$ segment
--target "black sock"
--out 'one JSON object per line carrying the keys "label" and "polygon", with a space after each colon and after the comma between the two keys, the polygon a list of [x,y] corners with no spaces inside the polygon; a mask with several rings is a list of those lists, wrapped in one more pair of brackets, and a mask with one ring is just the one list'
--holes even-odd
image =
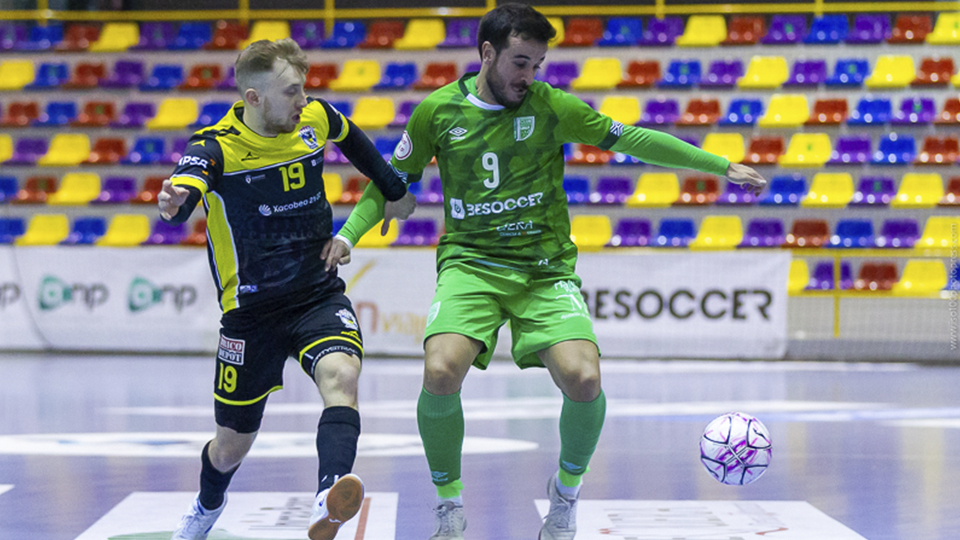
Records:
{"label": "black sock", "polygon": [[316,443],[319,460],[319,486],[318,493],[332,486],[336,478],[350,473],[355,460],[357,449],[357,443],[360,432],[360,415],[355,409],[343,406],[325,408],[319,421]]}
{"label": "black sock", "polygon": [[223,503],[224,499],[224,495],[234,474],[239,466],[228,472],[224,473],[219,471],[212,465],[208,454],[210,443],[209,441],[203,449],[201,454],[202,468],[200,478],[200,487],[199,500],[202,506],[208,510],[213,510],[219,508]]}

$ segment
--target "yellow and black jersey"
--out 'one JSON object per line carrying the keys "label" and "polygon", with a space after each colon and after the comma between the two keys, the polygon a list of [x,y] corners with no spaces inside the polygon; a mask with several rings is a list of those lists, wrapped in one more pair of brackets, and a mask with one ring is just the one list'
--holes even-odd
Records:
{"label": "yellow and black jersey", "polygon": [[242,123],[243,103],[239,101],[218,124],[194,133],[171,178],[173,185],[199,189],[207,216],[208,252],[223,311],[281,300],[285,295],[306,290],[343,288],[335,270],[326,273],[320,255],[323,245],[332,235],[332,210],[326,199],[322,176],[326,141],[341,142],[348,136],[351,125],[342,114],[323,100],[310,98],[301,115],[301,122],[294,131],[270,138],[258,135]]}

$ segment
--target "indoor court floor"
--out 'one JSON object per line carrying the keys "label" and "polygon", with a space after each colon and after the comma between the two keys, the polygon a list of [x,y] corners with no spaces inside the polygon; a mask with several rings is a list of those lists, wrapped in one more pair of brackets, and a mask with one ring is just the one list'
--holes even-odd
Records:
{"label": "indoor court floor", "polygon": [[[799,540],[956,540],[960,533],[960,367],[886,363],[679,361],[602,360],[609,413],[581,495],[578,540]],[[153,540],[168,538],[198,489],[199,450],[212,434],[213,357],[183,357],[7,354],[0,356],[0,540]],[[468,540],[536,540],[548,478],[556,469],[559,439],[556,426],[562,399],[545,370],[519,370],[509,361],[496,361],[486,373],[472,369],[461,392],[467,421],[463,474]],[[416,406],[422,367],[418,359],[365,359],[360,393],[363,428],[355,471],[365,482],[368,496],[361,513],[341,530],[338,540],[426,540],[433,531],[434,494],[417,433]],[[314,437],[321,404],[312,382],[288,361],[284,390],[271,395],[260,437],[230,486],[229,505],[209,539],[303,539],[317,476]],[[726,487],[709,476],[699,461],[698,439],[709,420],[727,411],[743,411],[761,418],[773,436],[773,462],[764,476],[750,486]]]}

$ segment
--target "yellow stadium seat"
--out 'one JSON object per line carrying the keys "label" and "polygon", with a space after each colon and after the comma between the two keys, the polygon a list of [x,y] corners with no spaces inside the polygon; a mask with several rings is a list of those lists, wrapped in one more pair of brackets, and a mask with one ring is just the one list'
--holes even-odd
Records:
{"label": "yellow stadium seat", "polygon": [[439,19],[411,19],[407,25],[403,36],[392,43],[395,50],[422,50],[433,49],[444,40],[446,36],[446,32],[443,20]]}
{"label": "yellow stadium seat", "polygon": [[735,249],[743,240],[742,222],[739,216],[705,216],[702,221],[697,236],[689,246],[690,250],[720,250]]}
{"label": "yellow stadium seat", "polygon": [[19,246],[32,246],[55,245],[66,239],[69,233],[69,225],[67,216],[63,214],[38,214],[30,218],[25,234],[16,239],[15,244]]}
{"label": "yellow stadium seat", "polygon": [[795,133],[791,138],[786,152],[780,156],[778,161],[781,166],[788,167],[821,167],[829,160],[832,151],[829,136],[823,133]]}
{"label": "yellow stadium seat", "polygon": [[343,187],[342,178],[340,174],[336,173],[330,173],[324,172],[322,176],[324,184],[325,196],[328,203],[333,204],[337,202],[342,197]]}
{"label": "yellow stadium seat", "polygon": [[635,97],[629,96],[607,96],[603,98],[599,111],[603,114],[607,115],[615,121],[619,121],[625,125],[635,125],[640,119],[641,113],[639,100]]}
{"label": "yellow stadium seat", "polygon": [[679,36],[675,43],[677,46],[686,47],[712,47],[717,46],[727,38],[727,29],[724,17],[721,15],[694,15],[689,17],[683,35]]}
{"label": "yellow stadium seat", "polygon": [[634,192],[627,201],[627,207],[668,207],[678,200],[680,192],[679,182],[675,173],[645,173],[640,176]]}
{"label": "yellow stadium seat", "polygon": [[140,39],[139,27],[135,22],[111,22],[105,24],[102,29],[98,40],[90,45],[89,51],[94,52],[122,52],[126,51],[131,47],[137,45]]}
{"label": "yellow stadium seat", "polygon": [[905,173],[901,179],[900,185],[897,194],[891,202],[891,208],[934,208],[944,196],[943,178],[938,173]]}
{"label": "yellow stadium seat", "polygon": [[381,68],[378,62],[374,60],[347,60],[344,64],[340,76],[329,84],[330,89],[336,91],[357,92],[366,91],[379,82],[381,77]]}
{"label": "yellow stadium seat", "polygon": [[148,217],[143,214],[117,214],[110,221],[104,236],[97,240],[96,245],[110,247],[131,247],[138,246],[147,240],[150,234],[150,225]]}
{"label": "yellow stadium seat", "polygon": [[780,56],[755,56],[751,58],[746,74],[740,80],[738,84],[740,88],[778,88],[787,80],[789,75],[786,58]]}
{"label": "yellow stadium seat", "polygon": [[197,121],[199,114],[199,108],[195,99],[191,98],[166,98],[161,102],[155,117],[151,119],[146,123],[146,127],[150,130],[180,130]]}
{"label": "yellow stadium seat", "polygon": [[606,57],[606,58],[591,57],[586,59],[583,65],[580,75],[571,82],[571,88],[575,90],[605,90],[614,88],[622,79],[622,67],[619,59]]}
{"label": "yellow stadium seat", "polygon": [[12,139],[9,135],[5,134],[0,134],[0,163],[1,163],[11,158],[13,154],[13,146]]}
{"label": "yellow stadium seat", "polygon": [[802,292],[808,286],[810,278],[808,266],[805,259],[792,259],[790,267],[788,281],[788,294],[796,294]]}
{"label": "yellow stadium seat", "polygon": [[959,72],[951,78],[951,84],[956,87],[960,88],[960,72]]}
{"label": "yellow stadium seat", "polygon": [[806,96],[802,94],[784,94],[772,96],[766,112],[759,120],[759,126],[763,128],[784,127],[800,127],[810,118],[808,102]]}
{"label": "yellow stadium seat", "polygon": [[101,183],[100,178],[97,174],[91,173],[78,173],[74,172],[65,174],[61,182],[59,189],[48,197],[47,202],[50,205],[85,205],[97,198],[101,191]]}
{"label": "yellow stadium seat", "polygon": [[801,201],[801,205],[805,207],[828,208],[845,208],[853,198],[854,188],[852,176],[848,173],[816,173],[812,179],[810,189],[805,198]]}
{"label": "yellow stadium seat", "polygon": [[389,98],[381,97],[364,97],[357,100],[355,104],[351,120],[362,129],[367,130],[371,130],[382,129],[392,122],[395,116],[395,109],[393,101]]}
{"label": "yellow stadium seat", "polygon": [[960,237],[960,218],[951,216],[932,216],[927,219],[921,239],[914,246],[918,248],[938,249],[947,248],[955,248],[959,246],[958,237]]}
{"label": "yellow stadium seat", "polygon": [[248,39],[240,42],[238,46],[240,50],[245,49],[249,44],[261,40],[275,41],[291,37],[289,23],[285,21],[255,21],[252,26]]}
{"label": "yellow stadium seat", "polygon": [[558,17],[548,17],[548,21],[556,32],[555,38],[548,42],[548,46],[551,48],[564,41],[565,37],[565,30],[563,20]]}
{"label": "yellow stadium seat", "polygon": [[28,84],[34,82],[35,78],[35,70],[33,62],[29,60],[8,60],[0,62],[0,90],[21,90]]}
{"label": "yellow stadium seat", "polygon": [[913,58],[910,56],[900,56],[884,55],[878,57],[876,65],[873,72],[869,78],[865,81],[865,85],[869,88],[906,88],[915,78],[915,70]]}
{"label": "yellow stadium seat", "polygon": [[703,150],[723,157],[734,163],[738,163],[742,162],[745,156],[745,149],[743,136],[739,133],[708,133],[703,140],[702,148]]}
{"label": "yellow stadium seat", "polygon": [[926,42],[929,44],[946,44],[951,45],[960,44],[960,12],[955,13],[939,13],[936,24],[932,32],[926,35]]}
{"label": "yellow stadium seat", "polygon": [[612,227],[609,217],[605,215],[575,215],[571,221],[571,239],[580,251],[597,251],[603,248],[610,240],[612,236]]}
{"label": "yellow stadium seat", "polygon": [[74,166],[80,164],[89,158],[91,149],[89,137],[85,134],[57,134],[53,138],[46,154],[38,160],[37,164],[41,166]]}
{"label": "yellow stadium seat", "polygon": [[946,269],[942,261],[937,259],[909,259],[906,264],[899,281],[893,285],[892,292],[895,296],[928,296],[932,294],[937,294],[947,286],[947,276]]}
{"label": "yellow stadium seat", "polygon": [[364,248],[385,248],[392,244],[399,237],[399,226],[395,221],[391,222],[386,236],[382,236],[380,232],[382,225],[382,220],[361,237],[356,246]]}

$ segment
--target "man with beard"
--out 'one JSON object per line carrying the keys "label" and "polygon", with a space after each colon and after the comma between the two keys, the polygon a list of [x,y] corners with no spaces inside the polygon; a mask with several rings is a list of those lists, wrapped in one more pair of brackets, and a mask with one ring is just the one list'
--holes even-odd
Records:
{"label": "man with beard", "polygon": [[[461,463],[464,423],[459,391],[470,366],[485,369],[494,351],[499,328],[509,321],[513,340],[512,355],[519,368],[546,367],[564,397],[559,423],[560,447],[558,470],[547,482],[550,509],[540,530],[540,540],[571,540],[576,532],[575,512],[581,481],[597,445],[605,413],[605,398],[601,388],[598,350],[590,316],[580,296],[580,279],[575,273],[577,250],[570,238],[570,219],[562,183],[564,167],[562,145],[570,141],[630,154],[650,164],[699,170],[760,188],[767,182],[754,170],[700,150],[669,135],[622,124],[595,111],[578,98],[533,79],[556,32],[543,15],[527,5],[504,4],[484,15],[477,36],[482,68],[432,93],[415,109],[390,164],[411,182],[419,180],[426,165],[436,156],[443,187],[446,232],[439,242],[437,289],[426,321],[424,382],[418,405],[419,428],[437,495],[435,540],[462,539],[466,526],[461,495]],[[326,264],[335,264],[380,217],[378,192],[369,189],[334,242]]]}
{"label": "man with beard", "polygon": [[322,175],[325,143],[332,140],[386,199],[386,217],[407,218],[415,206],[414,198],[364,133],[327,102],[305,96],[306,56],[292,39],[254,42],[239,54],[234,68],[241,99],[217,125],[197,131],[159,197],[160,216],[169,223],[184,223],[202,197],[207,216],[209,258],[223,313],[214,385],[216,436],[201,451],[200,493],[172,536],[174,540],[204,540],[225,507],[227,486],[256,438],[269,393],[281,389],[285,360],[292,355],[317,385],[325,406],[319,421],[316,442],[319,459],[319,489],[313,505],[308,535],[311,540],[333,540],[341,524],[355,515],[363,502],[364,487],[352,472],[361,425],[357,404],[357,385],[363,350],[359,325],[336,269],[323,266],[332,238],[332,211],[326,197]]}

